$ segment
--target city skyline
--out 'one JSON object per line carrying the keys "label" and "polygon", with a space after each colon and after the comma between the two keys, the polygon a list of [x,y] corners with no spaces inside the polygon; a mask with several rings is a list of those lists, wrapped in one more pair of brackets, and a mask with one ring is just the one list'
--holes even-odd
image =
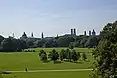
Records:
{"label": "city skyline", "polygon": [[92,0],[16,0],[1,0],[0,3],[0,35],[2,35],[6,37],[11,36],[13,32],[16,38],[19,38],[23,32],[26,32],[28,36],[29,35],[33,32],[35,37],[42,37],[39,35],[41,35],[40,33],[44,32],[44,35],[48,37],[52,36],[56,36],[58,34],[63,35],[71,32],[69,32],[71,28],[75,28],[79,31],[76,32],[79,34],[85,34],[82,32],[95,29],[98,35],[100,31],[107,23],[115,21],[117,17],[117,13],[116,8],[117,10],[117,1],[115,0],[94,0],[96,1]]}

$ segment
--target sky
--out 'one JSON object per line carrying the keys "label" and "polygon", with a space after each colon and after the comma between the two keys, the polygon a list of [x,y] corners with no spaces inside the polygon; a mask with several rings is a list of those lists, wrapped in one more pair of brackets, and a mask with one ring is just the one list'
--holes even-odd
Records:
{"label": "sky", "polygon": [[117,0],[0,0],[0,35],[2,35],[5,37],[11,36],[13,32],[16,35],[14,36],[18,38],[23,34],[21,33],[26,32],[28,36],[31,36],[32,31],[33,32],[35,37],[40,37],[42,32],[43,32],[45,37],[55,36],[58,35],[56,34],[61,35],[69,33],[71,28],[76,28],[77,30],[77,34],[83,34],[84,31],[87,31],[95,29],[98,35],[99,33],[107,23],[111,22],[115,22],[113,21],[117,20]]}

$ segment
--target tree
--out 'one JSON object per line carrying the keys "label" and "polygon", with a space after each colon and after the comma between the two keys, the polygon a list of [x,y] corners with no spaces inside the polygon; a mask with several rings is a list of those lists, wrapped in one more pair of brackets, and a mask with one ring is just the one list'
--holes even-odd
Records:
{"label": "tree", "polygon": [[41,61],[46,62],[47,60],[47,55],[45,51],[44,50],[40,50],[39,56],[41,60]]}
{"label": "tree", "polygon": [[74,46],[72,41],[69,45],[70,50],[71,49],[74,49]]}
{"label": "tree", "polygon": [[51,39],[52,40],[47,40],[43,45],[43,47],[47,48],[56,47],[58,46],[58,44],[55,40]]}
{"label": "tree", "polygon": [[65,37],[60,37],[56,40],[59,45],[59,47],[68,47],[70,43],[70,42],[74,42],[76,40],[72,37],[68,37],[64,36]]}
{"label": "tree", "polygon": [[85,53],[82,53],[82,59],[85,61],[87,58]]}
{"label": "tree", "polygon": [[20,41],[14,38],[10,37],[9,38],[5,38],[1,43],[1,51],[7,52],[11,52],[20,51],[22,50],[22,48],[20,44]]}
{"label": "tree", "polygon": [[68,59],[68,61],[71,61],[72,57],[72,52],[68,49],[66,49],[66,59]]}
{"label": "tree", "polygon": [[77,52],[78,59],[81,57],[80,52]]}
{"label": "tree", "polygon": [[51,59],[52,57],[52,52],[49,52],[48,57],[48,59]]}
{"label": "tree", "polygon": [[1,43],[5,38],[4,37],[0,35],[0,45]]}
{"label": "tree", "polygon": [[37,46],[39,47],[43,47],[43,45],[46,41],[42,39],[43,40],[38,40]]}
{"label": "tree", "polygon": [[117,76],[117,69],[116,71],[117,67],[117,21],[113,23],[108,23],[103,29],[100,33],[100,40],[98,45],[94,51],[93,50],[93,55],[95,59],[95,62],[92,64],[94,64],[93,66],[93,70],[92,74],[93,78],[116,78]]}
{"label": "tree", "polygon": [[90,36],[85,44],[86,47],[90,48],[94,48],[96,45],[97,47],[98,39],[99,41],[98,37],[94,36]]}
{"label": "tree", "polygon": [[63,61],[61,60],[65,59],[66,55],[65,57],[65,50],[63,48],[60,53],[60,60]]}
{"label": "tree", "polygon": [[83,36],[80,41],[80,47],[84,48],[85,46],[86,48],[85,44],[87,41],[88,37],[87,36]]}
{"label": "tree", "polygon": [[54,64],[56,60],[59,59],[59,55],[58,52],[54,49],[52,50],[52,54],[51,54],[52,56],[51,60],[55,61],[54,62]]}
{"label": "tree", "polygon": [[78,58],[77,54],[75,50],[73,50],[72,55],[72,60],[75,62],[77,62]]}

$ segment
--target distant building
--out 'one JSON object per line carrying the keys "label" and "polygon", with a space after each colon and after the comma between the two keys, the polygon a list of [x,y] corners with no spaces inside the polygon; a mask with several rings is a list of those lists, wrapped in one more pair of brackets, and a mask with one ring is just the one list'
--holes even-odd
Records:
{"label": "distant building", "polygon": [[27,34],[24,32],[22,36],[22,38],[27,38]]}
{"label": "distant building", "polygon": [[34,37],[33,33],[32,31],[31,35],[32,39]]}
{"label": "distant building", "polygon": [[15,37],[14,33],[12,34],[13,38]]}
{"label": "distant building", "polygon": [[91,36],[91,31],[89,31],[89,36]]}
{"label": "distant building", "polygon": [[41,37],[43,40],[44,36],[43,32],[42,31]]}
{"label": "distant building", "polygon": [[75,34],[74,33],[72,28],[71,31],[71,35]]}
{"label": "distant building", "polygon": [[87,34],[85,30],[84,32],[84,36],[88,35]]}
{"label": "distant building", "polygon": [[93,36],[97,35],[96,34],[95,30],[93,28],[92,35]]}
{"label": "distant building", "polygon": [[27,37],[27,34],[24,32],[20,38],[20,39],[24,40],[28,40],[28,39],[36,41],[34,40],[40,40],[40,38],[35,38],[32,32],[30,37]]}
{"label": "distant building", "polygon": [[74,35],[76,35],[76,29],[74,27]]}

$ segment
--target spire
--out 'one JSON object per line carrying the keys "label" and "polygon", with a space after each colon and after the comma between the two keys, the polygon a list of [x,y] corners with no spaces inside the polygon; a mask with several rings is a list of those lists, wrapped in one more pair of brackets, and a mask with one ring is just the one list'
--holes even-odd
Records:
{"label": "spire", "polygon": [[32,31],[31,37],[35,37],[34,36]]}
{"label": "spire", "polygon": [[42,40],[44,37],[43,31],[41,37],[42,35]]}
{"label": "spire", "polygon": [[15,33],[12,34],[13,38],[15,37],[14,34]]}
{"label": "spire", "polygon": [[96,33],[94,29],[93,28],[92,35],[95,36],[96,34]]}
{"label": "spire", "polygon": [[71,35],[73,35],[73,29],[71,29]]}
{"label": "spire", "polygon": [[84,32],[84,36],[88,35],[87,34],[85,30]]}
{"label": "spire", "polygon": [[89,31],[89,36],[91,36],[91,31]]}
{"label": "spire", "polygon": [[74,35],[76,35],[76,29],[74,27]]}

